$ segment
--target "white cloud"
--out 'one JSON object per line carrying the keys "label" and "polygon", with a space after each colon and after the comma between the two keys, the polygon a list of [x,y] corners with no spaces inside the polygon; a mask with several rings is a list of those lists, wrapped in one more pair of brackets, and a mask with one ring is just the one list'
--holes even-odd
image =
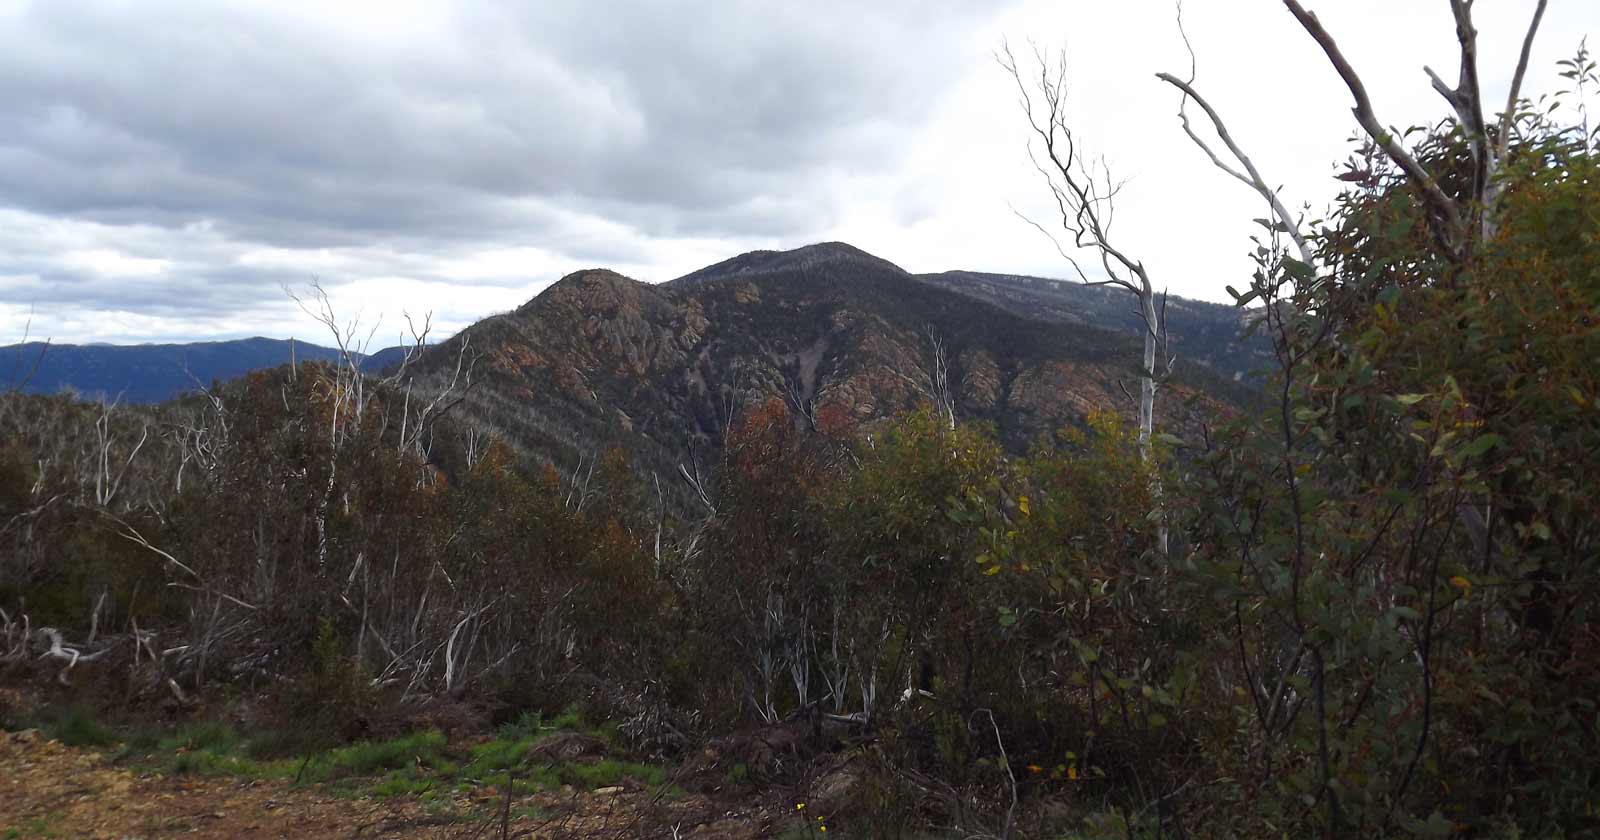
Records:
{"label": "white cloud", "polygon": [[60,256],[60,263],[66,267],[84,270],[108,278],[133,278],[159,276],[172,266],[169,260],[137,257],[106,249],[94,249],[86,251],[71,251]]}
{"label": "white cloud", "polygon": [[[666,280],[745,250],[842,239],[918,272],[962,268],[1063,275],[1054,247],[1011,211],[1050,223],[1048,196],[1028,161],[1013,87],[990,55],[1003,39],[1069,50],[1075,126],[1128,184],[1118,211],[1118,235],[1174,293],[1216,300],[1250,268],[1245,254],[1260,202],[1213,168],[1178,132],[1175,95],[1152,74],[1188,71],[1169,3],[1041,0],[783,4],[738,0],[613,5],[603,17],[588,3],[194,2],[0,3],[0,220],[0,341],[20,337],[24,324],[59,341],[141,341],[257,335],[320,337],[281,291],[318,278],[341,308],[398,327],[400,311],[431,311],[443,332],[519,304],[570,270],[606,266],[645,280]],[[1190,0],[1185,17],[1199,57],[1199,85],[1289,201],[1320,210],[1335,192],[1331,166],[1349,151],[1348,93],[1310,40],[1278,4]],[[1420,67],[1453,68],[1456,48],[1446,4],[1368,0],[1311,2],[1369,83],[1381,117],[1399,126],[1436,120],[1445,110]],[[1552,63],[1600,26],[1600,5],[1553,3],[1534,54],[1528,92],[1558,88]],[[1510,2],[1478,7],[1485,87],[1502,96],[1531,4]]]}

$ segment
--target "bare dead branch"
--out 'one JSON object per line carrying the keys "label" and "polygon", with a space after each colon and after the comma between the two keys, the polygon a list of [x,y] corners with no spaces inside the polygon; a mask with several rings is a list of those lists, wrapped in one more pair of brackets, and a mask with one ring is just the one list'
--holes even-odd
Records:
{"label": "bare dead branch", "polygon": [[1533,44],[1549,0],[1538,0],[1533,16],[1523,40],[1517,66],[1514,72],[1505,108],[1501,115],[1497,139],[1497,157],[1503,159],[1507,149],[1522,85],[1530,59]]}
{"label": "bare dead branch", "polygon": [[987,708],[977,710],[974,715],[981,713],[987,716],[993,732],[997,748],[1000,754],[1000,763],[1007,776],[1010,801],[1003,826],[997,837],[1003,840],[1010,837],[1013,829],[1015,818],[1015,813],[1018,806],[1018,787],[1015,775],[1011,767],[1005,746],[992,712]]}
{"label": "bare dead branch", "polygon": [[18,358],[7,377],[8,381],[7,389],[19,393],[26,390],[42,364],[50,347],[51,339],[45,339],[41,344],[39,351],[34,357],[33,361],[25,373],[21,373],[23,364],[22,355],[23,350],[27,344],[31,333],[31,315],[25,322],[22,336],[16,347]]}
{"label": "bare dead branch", "polygon": [[1219,139],[1243,168],[1244,172],[1237,171],[1225,163],[1193,129],[1184,106],[1180,103],[1179,116],[1184,132],[1211,160],[1217,167],[1260,194],[1270,205],[1274,214],[1296,244],[1302,261],[1309,265],[1313,264],[1313,255],[1296,219],[1288,212],[1277,191],[1269,187],[1254,163],[1233,138],[1220,116],[1205,98],[1189,83],[1165,72],[1157,74],[1157,78],[1179,89],[1183,94],[1185,104],[1191,97],[1210,119]]}
{"label": "bare dead branch", "polygon": [[1437,182],[1404,146],[1397,141],[1395,133],[1385,127],[1376,115],[1364,83],[1345,57],[1333,38],[1322,25],[1314,13],[1308,11],[1296,0],[1284,0],[1285,6],[1322,49],[1345,83],[1355,101],[1352,111],[1364,131],[1405,174],[1422,193],[1425,201],[1444,230],[1446,240],[1454,243],[1460,241],[1464,223],[1462,214],[1456,202],[1445,193]]}

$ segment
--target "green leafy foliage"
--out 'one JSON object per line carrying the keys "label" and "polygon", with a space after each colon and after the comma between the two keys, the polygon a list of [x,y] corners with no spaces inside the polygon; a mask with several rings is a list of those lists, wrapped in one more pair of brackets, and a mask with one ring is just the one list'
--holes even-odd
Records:
{"label": "green leafy foliage", "polygon": [[[1291,271],[1274,247],[1262,247],[1254,288],[1268,303],[1263,327],[1272,334],[1280,369],[1269,411],[1223,427],[1197,462],[1186,531],[1196,546],[1192,574],[1234,650],[1217,678],[1232,687],[1238,726],[1221,754],[1246,757],[1224,771],[1262,806],[1240,829],[1253,833],[1287,825],[1373,834],[1519,831],[1536,836],[1575,835],[1595,828],[1594,696],[1600,687],[1591,657],[1597,574],[1593,505],[1600,427],[1591,399],[1597,384],[1591,358],[1600,348],[1600,262],[1596,150],[1588,137],[1532,116],[1522,123],[1502,177],[1493,235],[1466,252],[1442,250],[1403,176],[1380,168],[1342,198],[1333,224],[1318,237],[1319,275]],[[1460,135],[1442,129],[1418,146],[1429,167],[1460,189],[1467,157]]]}

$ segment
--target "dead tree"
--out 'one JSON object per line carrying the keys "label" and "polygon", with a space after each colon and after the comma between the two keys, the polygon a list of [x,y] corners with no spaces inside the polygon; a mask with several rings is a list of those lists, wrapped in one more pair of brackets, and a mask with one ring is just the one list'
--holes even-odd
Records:
{"label": "dead tree", "polygon": [[952,431],[956,426],[955,398],[951,385],[947,344],[932,324],[927,324],[925,330],[931,354],[925,374],[927,380],[926,389],[936,411],[943,416]]}
{"label": "dead tree", "polygon": [[[1422,196],[1435,237],[1448,255],[1464,261],[1498,231],[1498,204],[1502,187],[1500,176],[1516,126],[1521,90],[1534,41],[1549,0],[1538,0],[1525,34],[1504,107],[1492,125],[1486,117],[1477,61],[1477,30],[1472,19],[1473,0],[1449,0],[1459,47],[1459,69],[1456,87],[1450,87],[1432,68],[1423,67],[1434,88],[1451,106],[1473,164],[1466,197],[1452,197],[1446,193],[1436,177],[1399,141],[1404,133],[1386,125],[1377,117],[1364,82],[1315,15],[1295,0],[1284,0],[1285,7],[1320,46],[1354,98],[1353,115],[1376,149],[1405,175]],[[1278,195],[1234,139],[1217,110],[1196,90],[1194,53],[1182,26],[1182,2],[1178,6],[1178,25],[1191,59],[1189,79],[1181,80],[1167,72],[1156,77],[1182,91],[1179,115],[1184,132],[1217,167],[1261,195],[1269,203],[1273,219],[1294,243],[1302,263],[1313,268],[1314,259],[1299,219],[1290,214]],[[1186,109],[1191,98],[1205,114],[1232,163],[1224,159],[1194,129]]]}
{"label": "dead tree", "polygon": [[92,470],[96,505],[102,508],[109,508],[116,497],[128,470],[148,439],[149,435],[149,424],[143,424],[140,438],[131,448],[119,467],[112,455],[118,439],[111,422],[118,405],[118,399],[103,406],[94,426],[96,436],[93,453],[95,463]]}
{"label": "dead tree", "polygon": [[[1116,197],[1123,184],[1114,180],[1104,160],[1090,162],[1084,158],[1079,137],[1069,122],[1065,56],[1058,56],[1053,66],[1047,55],[1036,50],[1037,78],[1025,76],[1008,46],[1004,46],[997,60],[1015,81],[1021,106],[1032,130],[1029,146],[1030,157],[1050,189],[1064,230],[1071,236],[1068,244],[1025,215],[1023,219],[1049,237],[1084,285],[1120,287],[1133,295],[1141,325],[1143,348],[1140,376],[1138,445],[1144,461],[1151,461],[1156,394],[1174,361],[1168,353],[1163,304],[1143,262],[1122,251],[1112,238]],[[1096,256],[1104,276],[1092,279],[1069,249],[1088,252]]]}
{"label": "dead tree", "polygon": [[[477,355],[468,336],[461,336],[450,368],[414,377],[414,365],[428,347],[431,315],[418,322],[405,314],[409,335],[402,358],[393,371],[381,378],[367,376],[362,367],[377,327],[360,336],[359,319],[344,321],[337,316],[326,290],[314,282],[307,297],[288,292],[305,312],[329,331],[338,349],[332,376],[317,383],[327,389],[328,476],[317,497],[314,512],[319,573],[343,581],[336,598],[360,620],[355,655],[365,656],[369,641],[381,652],[383,665],[373,684],[404,683],[406,696],[423,690],[436,677],[446,692],[457,691],[484,673],[496,669],[523,649],[523,642],[503,626],[502,599],[485,592],[467,592],[436,564],[422,585],[414,607],[395,598],[401,582],[400,549],[386,563],[358,547],[346,568],[336,569],[326,526],[337,496],[337,475],[347,454],[370,434],[415,460],[418,485],[435,480],[436,472],[429,464],[434,425],[469,396]],[[483,444],[476,429],[468,437],[469,462],[480,456]],[[433,587],[435,571],[444,579],[442,588]]]}
{"label": "dead tree", "polygon": [[43,362],[50,345],[50,338],[40,343],[39,351],[33,355],[31,363],[24,357],[31,333],[31,316],[24,324],[23,334],[15,349],[15,358],[7,370],[4,379],[0,381],[0,393],[7,391],[20,393],[26,391]]}
{"label": "dead tree", "polygon": [[914,376],[899,370],[894,371],[898,377],[925,397],[934,413],[953,431],[956,427],[955,395],[951,385],[948,345],[932,323],[925,325],[923,333],[928,343],[928,358]]}
{"label": "dead tree", "polygon": [[470,334],[464,334],[449,379],[436,387],[431,399],[419,400],[413,405],[414,379],[409,374],[410,368],[426,348],[431,328],[431,313],[424,315],[420,328],[407,312],[405,316],[411,339],[405,344],[402,359],[394,371],[379,382],[384,386],[401,389],[404,394],[401,417],[399,448],[403,451],[413,451],[425,461],[431,453],[430,433],[436,421],[466,399],[473,385],[473,375],[479,354],[472,349]]}
{"label": "dead tree", "polygon": [[[1161,383],[1170,373],[1175,360],[1168,351],[1164,290],[1159,297],[1145,264],[1119,248],[1112,236],[1115,213],[1115,200],[1123,184],[1114,180],[1104,159],[1091,163],[1084,158],[1078,136],[1069,122],[1065,55],[1058,56],[1053,66],[1046,55],[1036,49],[1037,78],[1025,79],[1008,45],[1003,47],[998,59],[1016,83],[1020,104],[1032,131],[1028,149],[1033,163],[1048,185],[1072,250],[1089,252],[1097,256],[1103,277],[1091,278],[1063,242],[1030,218],[1021,217],[1050,239],[1084,285],[1118,287],[1133,295],[1141,325],[1142,353],[1140,370],[1138,446],[1142,462],[1153,468],[1153,439],[1156,396]],[[1165,554],[1168,544],[1168,528],[1163,520],[1156,525],[1159,548]],[[1159,511],[1161,494],[1158,480],[1151,487]]]}
{"label": "dead tree", "polygon": [[196,381],[198,392],[206,401],[194,411],[177,415],[168,434],[176,443],[178,461],[174,489],[177,493],[182,493],[185,472],[191,463],[204,475],[215,475],[221,453],[228,444],[230,431],[227,407],[220,395]]}

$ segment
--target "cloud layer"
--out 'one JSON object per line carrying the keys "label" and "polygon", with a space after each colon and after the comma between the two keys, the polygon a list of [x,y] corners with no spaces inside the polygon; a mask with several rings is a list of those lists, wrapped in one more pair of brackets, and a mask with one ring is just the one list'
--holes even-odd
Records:
{"label": "cloud layer", "polygon": [[[1085,142],[1131,180],[1118,213],[1124,241],[1174,293],[1217,299],[1243,275],[1256,200],[1213,170],[1176,130],[1174,98],[1151,75],[1188,67],[1167,0],[1096,3],[1049,0],[815,0],[803,4],[754,0],[458,0],[322,0],[0,0],[0,344],[30,332],[64,341],[183,340],[250,335],[318,337],[282,290],[320,280],[341,312],[399,327],[401,311],[430,311],[445,331],[520,303],[569,270],[604,265],[646,280],[665,280],[747,249],[842,238],[917,271],[962,268],[1062,274],[1054,248],[1011,210],[1049,222],[1051,208],[1028,161],[1013,87],[991,58],[1002,37],[1070,48],[1075,122]],[[1186,13],[1201,62],[1201,84],[1292,202],[1321,207],[1331,194],[1330,163],[1344,155],[1352,128],[1344,89],[1277,3],[1242,10],[1234,0],[1192,0]],[[1325,0],[1314,5],[1370,82],[1384,118],[1402,126],[1444,113],[1419,66],[1452,67],[1454,39],[1443,2],[1396,7],[1388,0]],[[1529,90],[1551,90],[1551,63],[1600,25],[1600,5],[1553,4],[1535,54]],[[1502,90],[1527,11],[1504,2],[1480,11],[1486,86]]]}
{"label": "cloud layer", "polygon": [[500,286],[522,293],[559,265],[599,264],[649,269],[723,255],[721,244],[803,239],[828,230],[839,217],[841,179],[889,167],[963,69],[966,35],[999,7],[989,3],[581,2],[536,3],[25,3],[0,13],[0,285],[11,322],[23,305],[72,334],[71,314],[100,311],[122,330],[143,319],[153,333],[97,336],[117,340],[176,330],[235,332],[255,304],[269,320],[287,315],[277,288],[318,276],[335,287],[360,281],[456,282],[479,304]]}

